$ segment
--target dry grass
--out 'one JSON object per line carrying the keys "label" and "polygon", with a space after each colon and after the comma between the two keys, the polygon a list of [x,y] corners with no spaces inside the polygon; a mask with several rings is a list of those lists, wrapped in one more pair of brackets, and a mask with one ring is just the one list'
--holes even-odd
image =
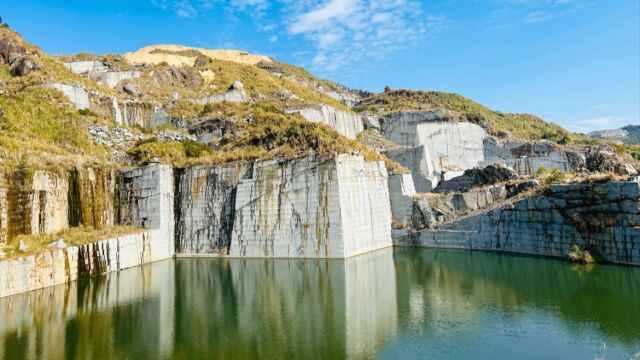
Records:
{"label": "dry grass", "polygon": [[582,136],[571,133],[559,126],[545,121],[534,115],[505,113],[494,111],[487,108],[478,103],[457,94],[432,91],[420,91],[398,90],[396,91],[389,91],[374,95],[362,101],[360,105],[354,109],[360,112],[385,113],[402,111],[419,110],[447,109],[457,112],[471,121],[481,123],[490,128],[492,133],[509,132],[514,138],[523,140],[540,139],[547,139],[562,143],[570,142]]}
{"label": "dry grass", "polygon": [[354,140],[347,139],[325,124],[306,121],[299,114],[287,114],[275,108],[260,104],[253,105],[221,103],[213,105],[210,109],[209,116],[231,119],[240,130],[222,138],[220,147],[208,149],[189,154],[185,143],[175,142],[141,141],[128,152],[143,163],[156,156],[163,162],[183,166],[206,164],[217,164],[235,161],[269,159],[278,157],[292,159],[314,154],[330,156],[355,152],[363,155],[367,161],[384,161],[390,171],[407,173],[408,170]]}
{"label": "dry grass", "polygon": [[160,44],[158,45],[152,45],[144,47],[134,52],[125,53],[124,56],[129,62],[136,64],[158,64],[164,62],[176,66],[192,66],[197,56],[201,54],[209,57],[215,60],[224,60],[249,65],[254,65],[262,61],[272,61],[268,56],[252,54],[242,50],[212,49],[198,48],[179,45],[172,45]]}
{"label": "dry grass", "polygon": [[[5,254],[5,259],[12,259],[39,254],[49,249],[48,245],[55,241],[62,239],[67,246],[77,246],[95,242],[106,239],[145,231],[145,229],[136,228],[128,226],[114,226],[98,230],[86,227],[79,227],[67,229],[53,234],[33,235],[20,235],[11,241],[11,245],[7,245],[2,248]],[[21,252],[17,249],[21,240],[27,245],[27,251]]]}

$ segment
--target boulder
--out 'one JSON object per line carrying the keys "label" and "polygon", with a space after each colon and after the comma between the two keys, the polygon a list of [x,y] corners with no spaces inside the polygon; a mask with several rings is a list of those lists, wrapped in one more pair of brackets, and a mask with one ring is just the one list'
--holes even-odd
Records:
{"label": "boulder", "polygon": [[299,97],[290,91],[286,89],[278,89],[274,94],[275,97],[279,99],[286,100],[297,100],[300,98]]}
{"label": "boulder", "polygon": [[235,80],[229,88],[229,90],[243,90],[244,86],[241,81]]}
{"label": "boulder", "polygon": [[474,187],[494,184],[514,179],[519,176],[511,169],[495,164],[497,165],[490,165],[483,168],[479,167],[465,170],[463,174],[448,180],[440,182],[438,186],[432,191],[437,192],[447,192],[451,191],[460,192],[465,192]]}
{"label": "boulder", "polygon": [[24,46],[14,39],[10,37],[4,37],[0,42],[0,60],[11,67],[11,76],[22,76],[26,75],[32,71],[40,69],[41,67],[36,61],[29,57]]}
{"label": "boulder", "polygon": [[590,147],[585,148],[585,166],[588,171],[595,172],[611,172],[620,175],[635,175],[637,172],[633,166],[625,162],[617,155],[612,147],[606,144],[602,144],[596,148]]}
{"label": "boulder", "polygon": [[28,248],[27,247],[27,246],[23,240],[20,240],[19,243],[18,250],[21,252],[26,252]]}
{"label": "boulder", "polygon": [[0,59],[5,63],[10,65],[16,60],[21,57],[26,56],[26,51],[24,47],[18,41],[10,37],[6,37],[0,40]]}
{"label": "boulder", "polygon": [[211,63],[212,63],[212,59],[208,57],[203,55],[198,55],[200,56],[197,56],[194,62],[194,67],[198,67],[205,66]]}
{"label": "boulder", "polygon": [[13,63],[11,69],[11,75],[15,77],[16,76],[24,76],[31,72],[35,70],[40,70],[41,66],[31,59],[27,57],[22,57]]}
{"label": "boulder", "polygon": [[136,85],[132,83],[128,83],[123,86],[123,91],[128,94],[132,96],[138,96],[139,94],[138,90]]}

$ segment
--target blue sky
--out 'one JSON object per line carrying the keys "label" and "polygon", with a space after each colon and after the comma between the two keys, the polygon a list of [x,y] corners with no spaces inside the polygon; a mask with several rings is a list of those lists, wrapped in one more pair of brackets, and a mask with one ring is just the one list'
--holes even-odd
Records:
{"label": "blue sky", "polygon": [[211,48],[235,48],[273,56],[283,61],[303,66],[317,75],[335,80],[353,88],[380,92],[383,87],[435,90],[459,93],[497,110],[532,113],[576,131],[618,127],[627,124],[640,124],[640,0],[370,0],[276,0],[0,0],[0,14],[14,29],[49,53],[64,54],[83,51],[101,53],[121,53],[154,43],[172,43]]}

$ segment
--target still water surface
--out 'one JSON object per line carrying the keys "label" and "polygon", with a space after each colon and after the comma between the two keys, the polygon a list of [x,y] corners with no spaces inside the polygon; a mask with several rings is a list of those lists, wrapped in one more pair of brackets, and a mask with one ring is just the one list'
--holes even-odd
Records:
{"label": "still water surface", "polygon": [[0,358],[134,359],[155,358],[293,359],[298,358],[332,359],[353,358],[408,359],[594,359],[635,359],[640,351],[640,268],[604,265],[587,268],[556,260],[466,251],[417,249],[389,249],[346,260],[185,259],[169,260],[65,286],[56,287],[0,300]]}

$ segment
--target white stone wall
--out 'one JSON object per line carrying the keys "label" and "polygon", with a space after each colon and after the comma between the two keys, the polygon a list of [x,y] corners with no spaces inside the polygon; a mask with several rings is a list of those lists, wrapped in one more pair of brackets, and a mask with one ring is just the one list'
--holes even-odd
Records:
{"label": "white stone wall", "polygon": [[416,193],[411,175],[412,174],[398,174],[394,175],[390,175],[388,179],[391,211],[394,223],[410,226],[413,212],[413,197]]}
{"label": "white stone wall", "polygon": [[367,163],[361,156],[341,155],[336,158],[338,181],[342,230],[342,241],[344,245],[344,257],[350,257],[390,246],[391,218],[387,170],[383,162]]}
{"label": "white stone wall", "polygon": [[168,245],[169,238],[157,237],[150,231],[121,236],[77,247],[71,247],[64,249],[49,250],[37,255],[11,260],[0,260],[0,298],[47,287],[75,281],[81,278],[97,275],[132,267],[155,261],[168,258],[165,249]]}
{"label": "white stone wall", "polygon": [[433,161],[431,159],[430,152],[426,150],[425,145],[419,145],[421,146],[401,148],[384,152],[387,157],[410,170],[416,192],[431,192],[439,182],[440,176],[435,170]]}
{"label": "white stone wall", "polygon": [[554,167],[561,171],[566,172],[572,170],[573,166],[567,157],[565,153],[549,142],[544,140],[534,143],[529,143],[518,141],[498,141],[488,137],[484,142],[484,153],[485,159],[481,165],[503,164],[511,168],[520,175],[533,175],[541,166],[551,171]]}
{"label": "white stone wall", "polygon": [[[34,256],[29,256],[14,260],[0,260],[0,297],[7,296],[76,280],[80,278],[114,271],[172,257],[175,253],[174,222],[174,193],[172,168],[168,166],[155,165],[121,172],[119,182],[119,219],[121,224],[148,228],[144,232],[116,237],[77,247],[49,250]],[[36,180],[41,183],[47,184],[49,180],[45,174],[41,174]]]}
{"label": "white stone wall", "polygon": [[105,72],[93,72],[89,73],[89,78],[101,84],[113,89],[122,81],[137,78],[142,74],[138,71],[107,71]]}
{"label": "white stone wall", "polygon": [[250,99],[243,90],[239,89],[234,89],[226,92],[222,94],[214,95],[202,98],[195,101],[195,103],[199,104],[204,105],[212,103],[217,103],[225,101],[230,102],[248,102]]}
{"label": "white stone wall", "polygon": [[300,109],[291,109],[286,111],[290,113],[298,113],[308,121],[325,123],[333,128],[341,134],[351,139],[355,139],[358,133],[362,132],[364,129],[363,123],[360,115],[354,113],[336,109],[336,108],[323,104],[321,105],[305,107]]}
{"label": "white stone wall", "polygon": [[483,141],[486,136],[486,132],[478,125],[467,122],[455,122],[441,123],[438,122],[434,123],[422,123],[417,126],[417,145],[424,145],[429,153],[436,172],[447,171],[460,171],[472,168],[476,166],[484,160],[484,154]]}
{"label": "white stone wall", "polygon": [[54,83],[49,85],[49,86],[58,90],[62,92],[79,110],[84,109],[91,109],[91,103],[89,97],[89,93],[81,86],[75,86],[64,84],[58,83]]}
{"label": "white stone wall", "polygon": [[176,199],[177,203],[176,224],[176,252],[182,254],[217,254],[224,255],[228,254],[235,214],[236,189],[240,181],[252,168],[251,163],[245,162],[241,162],[232,164],[219,166],[197,166],[178,171]]}
{"label": "white stone wall", "polygon": [[39,170],[34,172],[33,179],[33,189],[31,203],[31,230],[32,234],[44,234],[53,233],[65,229],[69,227],[68,214],[68,182],[66,178],[49,172]]}
{"label": "white stone wall", "polygon": [[390,245],[390,217],[386,170],[382,163],[366,163],[361,156],[340,155],[334,159],[322,160],[313,157],[288,161],[267,161],[255,163],[252,177],[241,181],[238,185],[235,208],[236,214],[231,243],[230,256],[272,257],[347,257]]}
{"label": "white stone wall", "polygon": [[107,67],[100,61],[76,61],[74,62],[63,63],[63,65],[75,73],[79,74],[83,74],[87,73],[91,71],[106,71]]}
{"label": "white stone wall", "polygon": [[174,180],[172,167],[167,165],[153,165],[145,167],[120,172],[119,184],[119,224],[145,228],[150,229],[150,233],[153,239],[161,239],[162,246],[154,246],[155,252],[161,257],[169,257],[175,255],[174,208]]}
{"label": "white stone wall", "polygon": [[[472,168],[484,162],[484,147],[483,142],[487,135],[483,128],[478,125],[469,122],[457,121],[450,117],[454,116],[445,110],[419,112],[407,112],[392,114],[381,119],[382,133],[384,137],[398,144],[411,147],[387,152],[396,161],[412,170],[414,181],[419,192],[431,191],[444,176],[445,180],[461,174],[464,170]],[[424,147],[424,153],[422,153],[420,146]]]}
{"label": "white stone wall", "polygon": [[169,116],[161,106],[138,102],[124,102],[122,111],[118,110],[122,119],[122,124],[129,126],[138,126],[145,129],[151,129],[169,123],[171,120]]}

